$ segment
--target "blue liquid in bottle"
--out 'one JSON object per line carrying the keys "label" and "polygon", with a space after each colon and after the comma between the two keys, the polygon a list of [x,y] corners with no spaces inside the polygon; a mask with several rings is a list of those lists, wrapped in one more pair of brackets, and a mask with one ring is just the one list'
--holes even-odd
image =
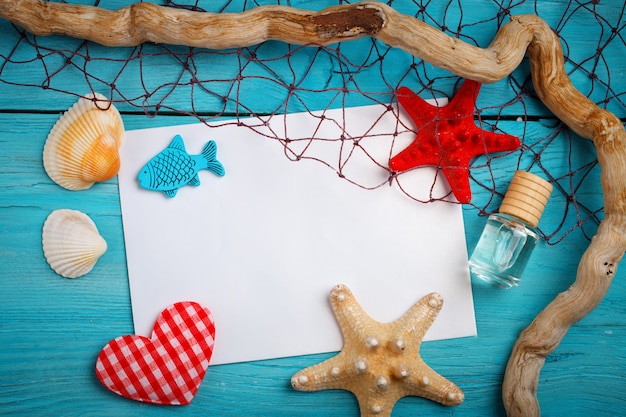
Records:
{"label": "blue liquid in bottle", "polygon": [[519,284],[522,274],[539,239],[539,235],[530,226],[519,219],[506,214],[493,214],[489,218],[481,236],[471,257],[469,264],[472,275],[482,280],[499,286],[508,289]]}
{"label": "blue liquid in bottle", "polygon": [[469,262],[471,274],[475,277],[506,289],[519,285],[524,270],[535,247],[540,239],[536,229],[553,187],[549,182],[533,174],[518,170],[514,175],[500,207],[500,213],[489,216],[487,223],[472,255]]}

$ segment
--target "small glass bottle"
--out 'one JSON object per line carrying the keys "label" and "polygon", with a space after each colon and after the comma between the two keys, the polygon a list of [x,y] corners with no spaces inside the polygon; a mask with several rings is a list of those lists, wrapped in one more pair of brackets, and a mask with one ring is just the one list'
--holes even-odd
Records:
{"label": "small glass bottle", "polygon": [[533,174],[518,170],[514,176],[502,202],[498,213],[489,216],[487,223],[469,261],[471,274],[475,277],[507,289],[518,285],[524,269],[539,238],[536,228],[552,190],[552,184]]}

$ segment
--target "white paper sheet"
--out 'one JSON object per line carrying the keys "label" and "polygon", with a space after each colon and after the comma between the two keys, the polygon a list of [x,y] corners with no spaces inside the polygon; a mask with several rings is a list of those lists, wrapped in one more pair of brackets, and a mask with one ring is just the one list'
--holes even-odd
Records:
{"label": "white paper sheet", "polygon": [[[272,117],[266,127],[255,118],[240,120],[245,125],[256,125],[256,133],[248,127],[228,124],[213,129],[201,124],[129,131],[121,149],[120,192],[135,333],[148,336],[160,311],[176,301],[194,300],[210,308],[216,323],[216,343],[211,365],[335,351],[342,347],[342,338],[327,298],[333,285],[347,283],[368,314],[382,322],[393,321],[428,292],[437,291],[444,296],[444,308],[426,336],[428,340],[476,335],[476,331],[461,206],[444,202],[418,203],[407,197],[396,185],[366,190],[342,179],[324,163],[309,160],[291,161],[286,158],[306,148],[305,155],[321,159],[335,168],[344,163],[343,175],[367,187],[385,182],[388,159],[414,140],[407,117],[381,105],[327,111],[323,119],[306,113]],[[197,155],[210,138],[218,143],[218,159],[225,167],[226,175],[220,178],[207,171],[200,171],[200,187],[184,186],[172,200],[162,193],[140,189],[136,177],[141,167],[153,156],[166,147],[177,133],[183,137],[188,153]],[[436,199],[450,193],[434,168],[420,168],[403,176],[401,186],[427,199],[432,191]],[[340,138],[343,123],[351,137],[365,136],[353,153],[340,147],[341,141],[292,141],[287,151],[283,143],[262,135],[295,138]],[[372,130],[373,120],[380,120]]]}

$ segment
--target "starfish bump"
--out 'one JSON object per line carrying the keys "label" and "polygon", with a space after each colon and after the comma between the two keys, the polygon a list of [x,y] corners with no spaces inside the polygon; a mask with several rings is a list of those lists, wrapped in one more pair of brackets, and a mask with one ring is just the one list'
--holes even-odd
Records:
{"label": "starfish bump", "polygon": [[397,100],[414,122],[418,130],[416,139],[405,149],[390,160],[390,168],[396,172],[402,172],[419,166],[430,165],[439,167],[446,178],[456,199],[461,203],[468,203],[472,200],[469,179],[469,165],[472,158],[482,154],[516,150],[520,145],[520,140],[515,136],[486,131],[477,126],[474,121],[474,112],[475,104],[481,84],[471,80],[465,80],[455,95],[446,106],[438,107],[430,104],[405,87],[401,87],[397,93]]}
{"label": "starfish bump", "polygon": [[411,307],[403,316],[391,323],[378,322],[367,315],[349,289],[342,284],[332,288],[330,300],[344,339],[343,349],[335,356],[325,361],[300,371],[293,376],[291,382],[295,389],[301,391],[315,391],[329,389],[343,389],[351,392],[357,397],[362,417],[389,417],[395,404],[401,398],[407,396],[417,396],[429,399],[445,405],[457,405],[464,401],[464,394],[457,386],[430,368],[421,358],[419,352],[423,337],[434,321],[444,303],[442,297],[436,293],[428,294]]}

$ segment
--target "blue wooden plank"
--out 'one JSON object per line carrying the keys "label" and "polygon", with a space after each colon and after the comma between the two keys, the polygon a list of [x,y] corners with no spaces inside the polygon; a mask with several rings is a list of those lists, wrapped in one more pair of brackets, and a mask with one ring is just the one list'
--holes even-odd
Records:
{"label": "blue wooden plank", "polygon": [[[0,276],[0,415],[213,415],[228,416],[359,415],[353,396],[340,390],[301,394],[290,389],[289,378],[295,371],[329,357],[322,355],[211,367],[194,402],[189,407],[162,407],[136,403],[113,395],[99,384],[92,369],[99,349],[111,338],[133,332],[117,184],[115,179],[83,192],[64,191],[48,179],[41,166],[42,145],[57,114],[32,114],[63,111],[90,87],[131,101],[131,105],[120,105],[128,129],[195,122],[196,118],[135,116],[128,113],[143,110],[146,91],[152,93],[145,108],[152,113],[163,99],[161,111],[196,111],[205,114],[238,111],[231,99],[224,107],[221,96],[240,99],[242,113],[320,109],[343,105],[390,101],[393,88],[434,78],[433,89],[449,95],[458,79],[402,53],[366,39],[331,48],[295,47],[272,41],[241,52],[258,56],[252,63],[243,55],[194,50],[195,75],[211,93],[187,86],[157,88],[181,76],[187,81],[192,77],[181,64],[190,52],[188,48],[145,45],[140,67],[133,48],[106,48],[59,36],[35,39],[40,48],[18,42],[19,31],[0,20],[0,60],[33,61],[3,64],[0,73]],[[552,175],[557,186],[540,227],[556,245],[539,245],[520,287],[507,292],[477,285],[474,290],[479,337],[425,343],[421,349],[425,361],[463,388],[467,400],[459,407],[447,408],[419,398],[403,398],[394,409],[394,416],[422,415],[492,416],[505,414],[500,401],[500,385],[509,351],[520,330],[558,293],[568,287],[574,279],[577,262],[603,213],[592,144],[566,132],[554,138],[554,120],[525,123],[500,120],[496,128],[521,137],[532,150],[491,159],[477,158],[472,167],[474,203],[464,207],[468,250],[474,247],[485,220],[479,213],[496,210],[514,167]],[[543,415],[601,416],[622,415],[626,401],[621,394],[626,373],[624,275],[620,269],[606,298],[597,309],[572,329],[542,370],[539,394]],[[619,38],[622,4],[617,0],[584,5],[562,1],[525,2],[510,6],[511,13],[538,13],[560,32],[571,60],[567,65],[577,86],[599,103],[610,97],[609,108],[625,118],[623,102],[624,81],[615,76],[624,72],[624,42]],[[43,258],[40,237],[43,220],[52,209],[68,207],[81,210],[91,215],[109,244],[108,251],[89,275],[74,281],[53,274]],[[476,2],[430,2],[425,14],[415,2],[396,1],[391,5],[453,33],[462,21],[461,38],[486,47],[500,23],[508,18],[495,3],[475,8]],[[529,71],[523,66],[507,81],[483,87],[479,107],[502,106],[520,91],[512,82],[524,83]],[[504,108],[501,114],[510,116],[549,115],[540,105],[529,99]],[[243,2],[199,2],[207,10],[241,11]],[[292,1],[292,6],[318,10],[334,2]],[[282,108],[290,84],[299,84],[302,90]],[[114,0],[102,5],[114,9],[132,2]],[[484,109],[483,115],[498,115],[501,109]],[[339,88],[365,91],[343,95]],[[235,80],[240,71],[251,79]],[[583,227],[566,233],[584,219]],[[239,87],[239,97],[227,91]],[[353,81],[344,81],[358,68]],[[496,194],[480,185],[493,186]],[[570,198],[575,191],[577,206]],[[585,61],[581,70],[574,64]],[[254,4],[275,4],[269,0]]]}
{"label": "blue wooden plank", "polygon": [[[107,341],[119,335],[132,333],[131,317],[119,203],[115,179],[84,192],[66,192],[51,182],[41,168],[41,148],[56,115],[1,114],[0,163],[4,170],[0,180],[0,287],[0,413],[7,415],[62,415],[67,416],[154,415],[286,416],[359,415],[353,396],[339,390],[305,394],[291,390],[288,382],[293,372],[327,358],[328,354],[210,367],[198,395],[188,407],[153,406],[129,401],[106,391],[96,379],[93,368],[98,351]],[[475,285],[474,290],[479,337],[423,343],[422,356],[433,368],[458,384],[466,393],[465,403],[450,409],[420,398],[405,398],[396,405],[393,416],[424,415],[493,416],[504,414],[500,399],[500,385],[509,351],[520,330],[559,292],[567,288],[574,279],[578,258],[588,243],[579,229],[555,246],[539,245],[520,287],[509,291]],[[542,370],[539,397],[545,415],[620,415],[626,403],[621,393],[624,377],[626,309],[621,298],[626,286],[620,269],[605,301],[590,315],[573,328]],[[69,281],[54,274],[43,259],[40,240],[41,226],[50,210],[65,207],[79,209],[91,215],[110,245],[108,251],[89,275]],[[194,118],[162,117],[154,119],[124,115],[127,129],[194,122]],[[468,249],[473,249],[485,219],[469,204],[464,211]],[[558,174],[563,160],[560,147],[543,155],[548,170]],[[500,189],[513,167],[496,159],[493,172]],[[560,218],[559,209],[550,206],[541,224],[548,229]],[[540,136],[550,129],[538,121],[525,126],[529,136]],[[524,124],[510,121],[505,127],[511,133],[521,135]],[[585,204],[599,204],[599,193],[584,196]],[[480,182],[485,175],[478,164],[475,171]],[[473,186],[476,196],[483,199],[485,191]],[[586,162],[583,151],[573,163]],[[597,180],[597,167],[590,177]]]}
{"label": "blue wooden plank", "polygon": [[[451,95],[458,80],[449,73],[383,44],[366,39],[323,48],[290,46],[277,42],[269,42],[235,51],[213,51],[161,45],[146,45],[136,48],[109,48],[59,36],[45,37],[24,36],[6,21],[0,21],[0,55],[4,64],[0,68],[0,109],[60,110],[68,106],[75,97],[93,89],[131,104],[120,104],[123,111],[147,111],[151,113],[166,111],[220,113],[269,113],[357,105],[391,101],[393,92],[402,84],[418,91],[428,87],[440,95]],[[491,4],[477,8],[461,2],[430,2],[425,10],[412,1],[395,1],[393,7],[477,46],[487,47],[498,29],[510,14],[537,13],[560,32],[567,57],[566,65],[575,85],[594,100],[625,118],[623,82],[618,77],[626,68],[626,62],[621,58],[626,50],[620,22],[624,14],[619,1],[600,2],[592,7],[567,7],[568,2],[520,2],[510,6]],[[531,97],[532,89],[525,63],[508,78],[485,88],[478,105],[489,115],[550,115],[540,103]],[[296,7],[317,10],[333,5],[333,1],[291,2]],[[219,2],[204,2],[199,6],[209,11],[219,11],[225,5]],[[226,2],[228,12],[242,10],[241,2]],[[115,1],[105,7],[113,9],[133,3],[131,1]],[[286,107],[285,98],[290,94],[294,94]],[[33,89],[25,89],[17,84],[29,84]],[[263,99],[259,100],[258,91],[263,91]]]}

